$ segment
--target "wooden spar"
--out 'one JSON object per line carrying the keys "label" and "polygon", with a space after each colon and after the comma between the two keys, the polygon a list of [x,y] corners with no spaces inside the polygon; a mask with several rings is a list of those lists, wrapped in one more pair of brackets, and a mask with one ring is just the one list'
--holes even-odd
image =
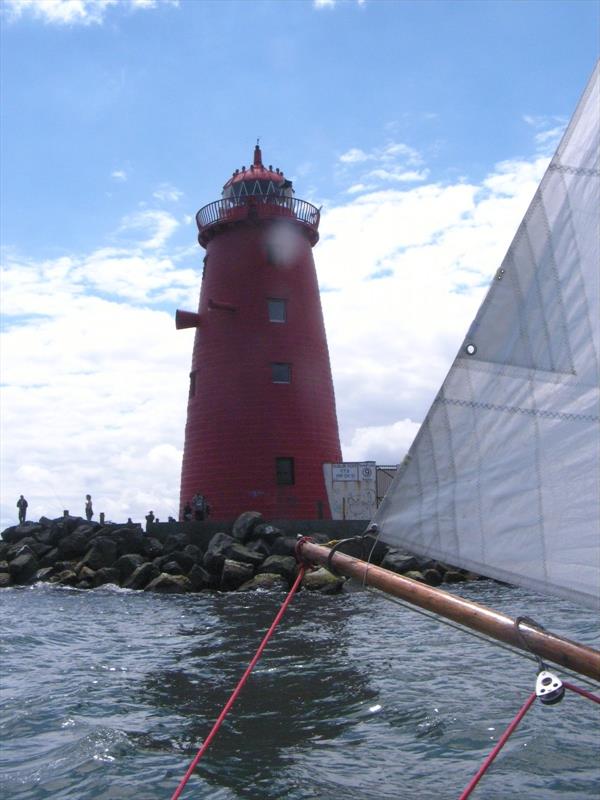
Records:
{"label": "wooden spar", "polygon": [[[512,646],[536,654],[542,658],[596,680],[600,682],[600,651],[585,646],[540,629],[522,621],[518,630],[514,619],[487,607],[467,600],[336,551],[331,558],[331,567],[339,573],[356,579],[365,585],[370,586]],[[299,551],[303,560],[329,567],[330,549],[306,540],[299,542]]]}

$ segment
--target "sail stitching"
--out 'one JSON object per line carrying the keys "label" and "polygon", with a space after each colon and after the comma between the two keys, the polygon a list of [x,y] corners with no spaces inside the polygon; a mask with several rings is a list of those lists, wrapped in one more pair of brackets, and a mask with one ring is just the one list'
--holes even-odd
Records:
{"label": "sail stitching", "polygon": [[[542,484],[541,439],[539,417],[534,414],[532,418],[535,434],[535,444],[534,455],[536,475],[537,479],[536,490],[538,502],[538,521],[541,549],[541,559],[544,581],[549,581],[547,554],[546,529],[544,511],[544,496],[542,490]],[[528,381],[531,400],[534,405],[536,403],[535,392],[535,384],[533,378]]]}
{"label": "sail stitching", "polygon": [[512,406],[501,404],[486,403],[478,401],[462,400],[444,397],[444,398],[437,397],[433,402],[467,407],[480,408],[487,410],[504,411],[511,413],[519,413],[536,417],[561,420],[565,421],[588,422],[600,422],[600,416],[590,415],[583,415],[561,412],[548,411],[543,409],[529,409],[516,406]]}
{"label": "sail stitching", "polygon": [[600,169],[588,168],[577,168],[557,163],[555,164],[550,164],[548,168],[549,171],[555,171],[578,176],[593,177],[600,177]]}

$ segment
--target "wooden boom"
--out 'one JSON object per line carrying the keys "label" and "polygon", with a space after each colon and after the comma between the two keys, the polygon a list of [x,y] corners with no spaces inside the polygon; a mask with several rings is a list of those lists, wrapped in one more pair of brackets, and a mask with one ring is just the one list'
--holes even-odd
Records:
{"label": "wooden boom", "polygon": [[517,628],[515,619],[489,608],[376,566],[337,551],[330,557],[331,549],[303,539],[298,548],[301,558],[309,562],[320,564],[377,589],[517,648],[530,652],[542,658],[596,680],[600,682],[600,651],[577,643],[536,627],[522,620]]}

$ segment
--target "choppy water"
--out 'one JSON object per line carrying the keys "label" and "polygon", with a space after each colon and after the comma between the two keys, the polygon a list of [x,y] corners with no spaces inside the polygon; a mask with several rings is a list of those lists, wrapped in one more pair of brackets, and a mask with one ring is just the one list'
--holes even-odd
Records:
{"label": "choppy water", "polygon": [[[389,798],[456,799],[534,686],[534,664],[363,592],[327,598],[304,593],[297,597],[240,698],[185,791],[184,798],[320,800],[385,800]],[[169,798],[248,662],[283,598],[277,594],[159,596],[106,588],[88,592],[42,585],[4,590],[0,596],[2,628],[0,797],[10,800],[149,800]],[[490,800],[520,796],[529,800],[585,800],[599,796],[600,711],[598,706],[571,693],[558,707],[534,706],[473,796]],[[596,616],[563,602],[543,600],[521,590],[482,581],[462,588],[462,593],[513,614],[528,614],[552,629],[597,646],[600,639]]]}

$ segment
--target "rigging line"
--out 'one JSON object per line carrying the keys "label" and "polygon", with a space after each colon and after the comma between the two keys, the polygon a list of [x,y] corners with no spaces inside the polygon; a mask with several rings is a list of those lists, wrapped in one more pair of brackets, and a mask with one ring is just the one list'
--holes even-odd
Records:
{"label": "rigging line", "polygon": [[[445,618],[419,608],[392,596],[376,588],[368,586],[363,586],[367,591],[379,596],[388,601],[403,607],[409,611],[419,614],[431,620],[448,626],[498,648],[506,650],[511,653],[522,658],[533,662],[537,662],[537,657],[532,654],[510,646],[493,638],[467,628]],[[560,668],[561,672],[587,685],[596,690],[598,689],[598,685],[587,677],[573,672],[561,666]]]}
{"label": "rigging line", "polygon": [[[537,691],[533,691],[530,695],[502,735],[475,775],[471,780],[466,788],[460,796],[458,800],[466,800],[471,794],[480,780],[487,771],[498,754],[515,730],[538,696]],[[600,704],[600,698],[585,691],[576,686],[568,683],[563,683],[564,687]]]}
{"label": "rigging line", "polygon": [[534,691],[529,696],[516,715],[504,732],[491,752],[487,757],[476,774],[471,780],[466,788],[461,794],[459,800],[466,800],[472,793],[476,786],[509,738],[521,721],[536,699],[536,692]]}
{"label": "rigging line", "polygon": [[201,758],[204,754],[238,696],[263,652],[300,585],[304,576],[306,567],[301,562],[296,579],[267,632],[263,638],[256,652],[211,729],[172,796],[170,800],[177,800],[181,794]]}

